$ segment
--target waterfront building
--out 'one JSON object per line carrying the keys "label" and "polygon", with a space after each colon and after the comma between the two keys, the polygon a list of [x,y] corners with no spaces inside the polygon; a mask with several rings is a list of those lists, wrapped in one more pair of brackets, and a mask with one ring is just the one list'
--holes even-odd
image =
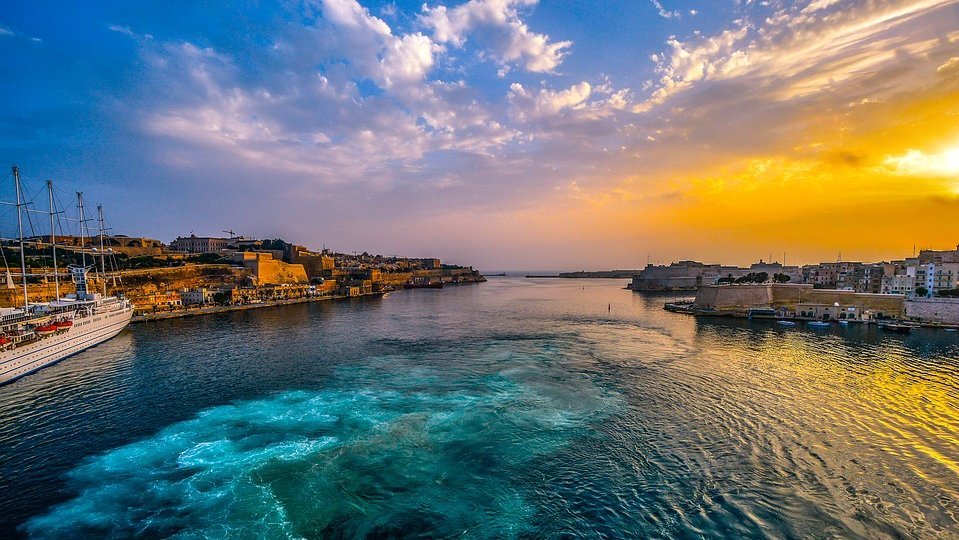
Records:
{"label": "waterfront building", "polygon": [[181,293],[178,291],[155,291],[148,295],[138,297],[136,307],[136,312],[144,312],[164,310],[171,310],[180,308],[183,304]]}
{"label": "waterfront building", "polygon": [[217,291],[203,287],[200,288],[183,289],[180,294],[182,305],[187,306],[202,306],[214,303],[214,296]]}

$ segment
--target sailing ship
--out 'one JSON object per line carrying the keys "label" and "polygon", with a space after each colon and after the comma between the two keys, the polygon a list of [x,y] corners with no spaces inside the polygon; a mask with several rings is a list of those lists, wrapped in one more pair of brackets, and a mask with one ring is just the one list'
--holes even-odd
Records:
{"label": "sailing ship", "polygon": [[[87,266],[84,239],[83,193],[77,193],[80,218],[80,242],[81,264],[72,264],[67,267],[76,292],[61,296],[56,251],[54,195],[52,181],[47,182],[50,206],[50,238],[56,299],[48,302],[29,302],[22,215],[28,203],[23,200],[18,167],[13,166],[13,174],[15,187],[23,294],[24,302],[22,306],[0,308],[0,385],[13,381],[112,338],[129,325],[135,307],[123,296],[107,296],[106,291],[106,252],[103,247],[103,220],[102,207],[98,207],[100,227],[100,277],[103,284],[103,293],[90,291],[88,273],[96,267],[96,258],[91,257],[93,264]],[[7,268],[7,285],[11,285],[11,274]]]}

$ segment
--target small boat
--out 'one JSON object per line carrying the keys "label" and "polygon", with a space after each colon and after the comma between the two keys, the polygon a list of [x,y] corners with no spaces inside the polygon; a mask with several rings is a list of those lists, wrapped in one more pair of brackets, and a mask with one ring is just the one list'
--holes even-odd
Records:
{"label": "small boat", "polygon": [[959,331],[959,329],[953,328],[946,328],[945,331],[948,332],[955,332]]}
{"label": "small boat", "polygon": [[785,327],[791,327],[796,326],[797,323],[793,321],[787,320],[778,320],[777,323],[778,324]]}
{"label": "small boat", "polygon": [[775,318],[777,313],[775,309],[768,307],[761,307],[757,308],[750,308],[747,312],[747,316],[749,319],[762,318],[766,318],[768,319]]}
{"label": "small boat", "polygon": [[910,333],[915,326],[910,324],[900,323],[890,322],[892,323],[884,323],[879,325],[880,329],[901,333]]}
{"label": "small boat", "polygon": [[11,339],[5,336],[0,336],[0,349],[3,349],[9,347],[13,343]]}
{"label": "small boat", "polygon": [[45,324],[47,325],[42,325],[35,328],[34,331],[38,336],[43,337],[48,336],[53,334],[57,331],[57,327],[53,324]]}
{"label": "small boat", "polygon": [[73,326],[73,322],[69,320],[60,321],[53,323],[53,324],[58,332],[63,332],[69,330]]}
{"label": "small boat", "polygon": [[849,325],[849,321],[847,320],[841,320],[840,319],[839,324],[843,326],[847,326]]}
{"label": "small boat", "polygon": [[809,321],[806,325],[812,328],[828,328],[831,326],[829,322],[821,321]]}
{"label": "small boat", "polygon": [[678,302],[669,302],[664,304],[664,309],[668,311],[674,312],[685,313],[690,313],[692,308],[692,303]]}
{"label": "small boat", "polygon": [[404,289],[418,289],[422,288],[439,289],[443,288],[443,281],[423,281],[419,282],[415,281],[413,282],[408,282],[404,284]]}

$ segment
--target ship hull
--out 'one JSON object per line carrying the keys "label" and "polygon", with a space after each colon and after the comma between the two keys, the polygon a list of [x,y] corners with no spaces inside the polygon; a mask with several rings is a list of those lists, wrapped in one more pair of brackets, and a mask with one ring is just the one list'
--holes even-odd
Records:
{"label": "ship hull", "polygon": [[133,314],[132,306],[111,311],[102,312],[75,320],[75,324],[67,331],[44,338],[35,342],[0,352],[0,385],[6,384],[108,340],[120,333],[129,323]]}

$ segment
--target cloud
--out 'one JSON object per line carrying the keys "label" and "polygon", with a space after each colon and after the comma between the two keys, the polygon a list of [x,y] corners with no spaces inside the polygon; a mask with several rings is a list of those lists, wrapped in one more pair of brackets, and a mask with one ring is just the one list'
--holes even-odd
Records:
{"label": "cloud", "polygon": [[[668,19],[674,19],[680,17],[680,12],[677,10],[666,10],[659,0],[649,0],[656,9],[659,16]],[[691,14],[695,16],[695,10],[691,10]]]}
{"label": "cloud", "polygon": [[13,31],[6,27],[0,27],[0,36],[12,36],[17,35]]}
{"label": "cloud", "polygon": [[591,93],[591,85],[586,82],[582,82],[560,91],[554,91],[543,88],[537,91],[530,91],[526,89],[519,83],[513,83],[510,87],[508,99],[516,117],[521,120],[533,120],[545,118],[557,115],[568,109],[582,109]]}
{"label": "cloud", "polygon": [[470,0],[465,3],[452,8],[441,5],[432,8],[424,4],[422,13],[419,18],[421,23],[432,31],[433,38],[439,43],[462,47],[470,36],[489,49],[500,63],[519,63],[529,72],[552,73],[563,61],[572,42],[568,41],[551,42],[548,35],[532,32],[520,17],[518,11],[519,7],[536,5],[537,0]]}
{"label": "cloud", "polygon": [[959,56],[953,56],[941,65],[937,67],[937,73],[943,73],[953,71],[959,68]]}
{"label": "cloud", "polygon": [[326,20],[338,32],[331,38],[346,46],[340,52],[356,60],[362,75],[367,76],[381,87],[386,89],[423,80],[434,64],[436,53],[442,51],[429,38],[419,33],[394,36],[390,27],[382,20],[372,15],[355,0],[322,0],[322,14]]}

